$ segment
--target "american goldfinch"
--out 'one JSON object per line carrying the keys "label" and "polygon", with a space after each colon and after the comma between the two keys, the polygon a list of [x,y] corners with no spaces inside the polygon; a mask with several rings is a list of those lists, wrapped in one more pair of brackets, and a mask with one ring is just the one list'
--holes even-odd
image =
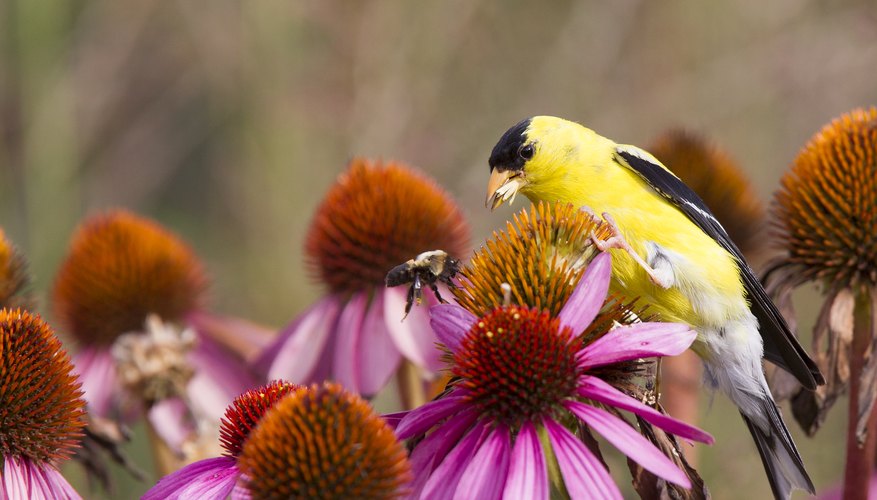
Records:
{"label": "american goldfinch", "polygon": [[814,493],[813,484],[770,392],[761,366],[763,357],[792,373],[809,390],[824,382],[822,375],[797,341],[735,244],[701,199],[653,156],[638,147],[618,144],[577,123],[554,117],[537,116],[518,123],[504,134],[491,152],[487,204],[494,209],[520,192],[533,201],[563,201],[597,212],[613,227],[614,236],[600,246],[613,249],[613,287],[627,295],[643,297],[664,320],[688,323],[699,333],[693,348],[705,364],[707,382],[729,396],[738,408],[754,438],[776,498],[788,498],[795,487]]}

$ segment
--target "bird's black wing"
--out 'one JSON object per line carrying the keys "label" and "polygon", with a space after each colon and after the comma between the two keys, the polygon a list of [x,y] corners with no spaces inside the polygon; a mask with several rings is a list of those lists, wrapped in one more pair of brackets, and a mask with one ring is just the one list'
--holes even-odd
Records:
{"label": "bird's black wing", "polygon": [[758,320],[763,341],[765,358],[794,375],[802,385],[811,390],[816,388],[817,384],[824,384],[824,378],[816,365],[791,332],[786,322],[737,247],[700,197],[689,187],[646,152],[631,146],[617,146],[615,159],[623,166],[633,171],[658,193],[684,213],[687,217],[737,259],[745,288],[751,304],[751,310]]}

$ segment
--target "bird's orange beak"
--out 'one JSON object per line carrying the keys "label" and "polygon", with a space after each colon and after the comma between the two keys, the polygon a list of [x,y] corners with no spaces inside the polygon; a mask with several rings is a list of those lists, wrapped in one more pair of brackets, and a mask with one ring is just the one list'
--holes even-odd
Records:
{"label": "bird's orange beak", "polygon": [[494,168],[491,173],[488,183],[486,206],[493,210],[500,206],[507,200],[511,204],[519,190],[526,185],[525,177],[522,171],[518,170],[499,170]]}

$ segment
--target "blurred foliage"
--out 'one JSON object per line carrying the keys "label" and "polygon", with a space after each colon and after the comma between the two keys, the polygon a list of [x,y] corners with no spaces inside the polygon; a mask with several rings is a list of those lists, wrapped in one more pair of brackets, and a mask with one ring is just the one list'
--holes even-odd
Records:
{"label": "blurred foliage", "polygon": [[[853,107],[877,103],[877,5],[873,1],[779,0],[772,2],[635,1],[482,2],[477,0],[348,2],[332,1],[213,1],[0,0],[0,224],[30,259],[41,310],[46,313],[45,295],[75,224],[85,213],[120,205],[158,219],[191,242],[212,270],[215,308],[281,326],[312,301],[319,288],[304,272],[302,241],[314,206],[352,155],[402,159],[437,177],[469,213],[477,242],[511,215],[509,208],[490,214],[483,206],[488,154],[502,131],[529,114],[554,114],[579,121],[620,142],[645,144],[665,128],[679,125],[699,131],[730,151],[753,178],[765,200],[798,149],[824,122]],[[716,434],[718,444],[702,453],[702,472],[716,498],[767,495],[768,489],[758,459],[739,418],[720,396],[702,426]],[[794,432],[819,489],[838,478],[842,423],[830,424],[811,442]],[[120,493],[132,498],[143,486],[120,485]]]}

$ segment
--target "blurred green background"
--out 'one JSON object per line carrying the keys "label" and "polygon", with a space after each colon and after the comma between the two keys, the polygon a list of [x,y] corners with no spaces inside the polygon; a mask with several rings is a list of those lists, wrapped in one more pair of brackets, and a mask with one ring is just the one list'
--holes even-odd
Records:
{"label": "blurred green background", "polygon": [[[276,1],[223,1],[0,0],[0,224],[29,257],[42,312],[48,313],[44,299],[73,227],[83,215],[105,207],[124,206],[155,218],[182,235],[196,248],[212,270],[214,308],[279,327],[308,305],[321,290],[307,276],[301,248],[311,214],[325,190],[354,154],[407,161],[437,178],[456,197],[471,219],[476,246],[513,212],[506,207],[491,215],[483,206],[489,151],[507,127],[532,114],[553,114],[579,121],[620,142],[645,144],[668,126],[680,125],[702,132],[730,151],[755,181],[767,201],[784,171],[806,140],[828,120],[850,109],[877,103],[877,5],[873,0],[845,1],[792,0],[723,2],[677,1],[489,2],[473,0],[404,2]],[[719,395],[700,424],[717,436],[717,445],[703,451],[700,469],[716,499],[770,494],[755,448],[735,410]],[[837,410],[815,441],[804,438],[790,422],[819,489],[834,483],[842,467],[843,415]],[[133,497],[148,485],[122,484],[118,497]],[[805,329],[813,318],[801,318]]]}

